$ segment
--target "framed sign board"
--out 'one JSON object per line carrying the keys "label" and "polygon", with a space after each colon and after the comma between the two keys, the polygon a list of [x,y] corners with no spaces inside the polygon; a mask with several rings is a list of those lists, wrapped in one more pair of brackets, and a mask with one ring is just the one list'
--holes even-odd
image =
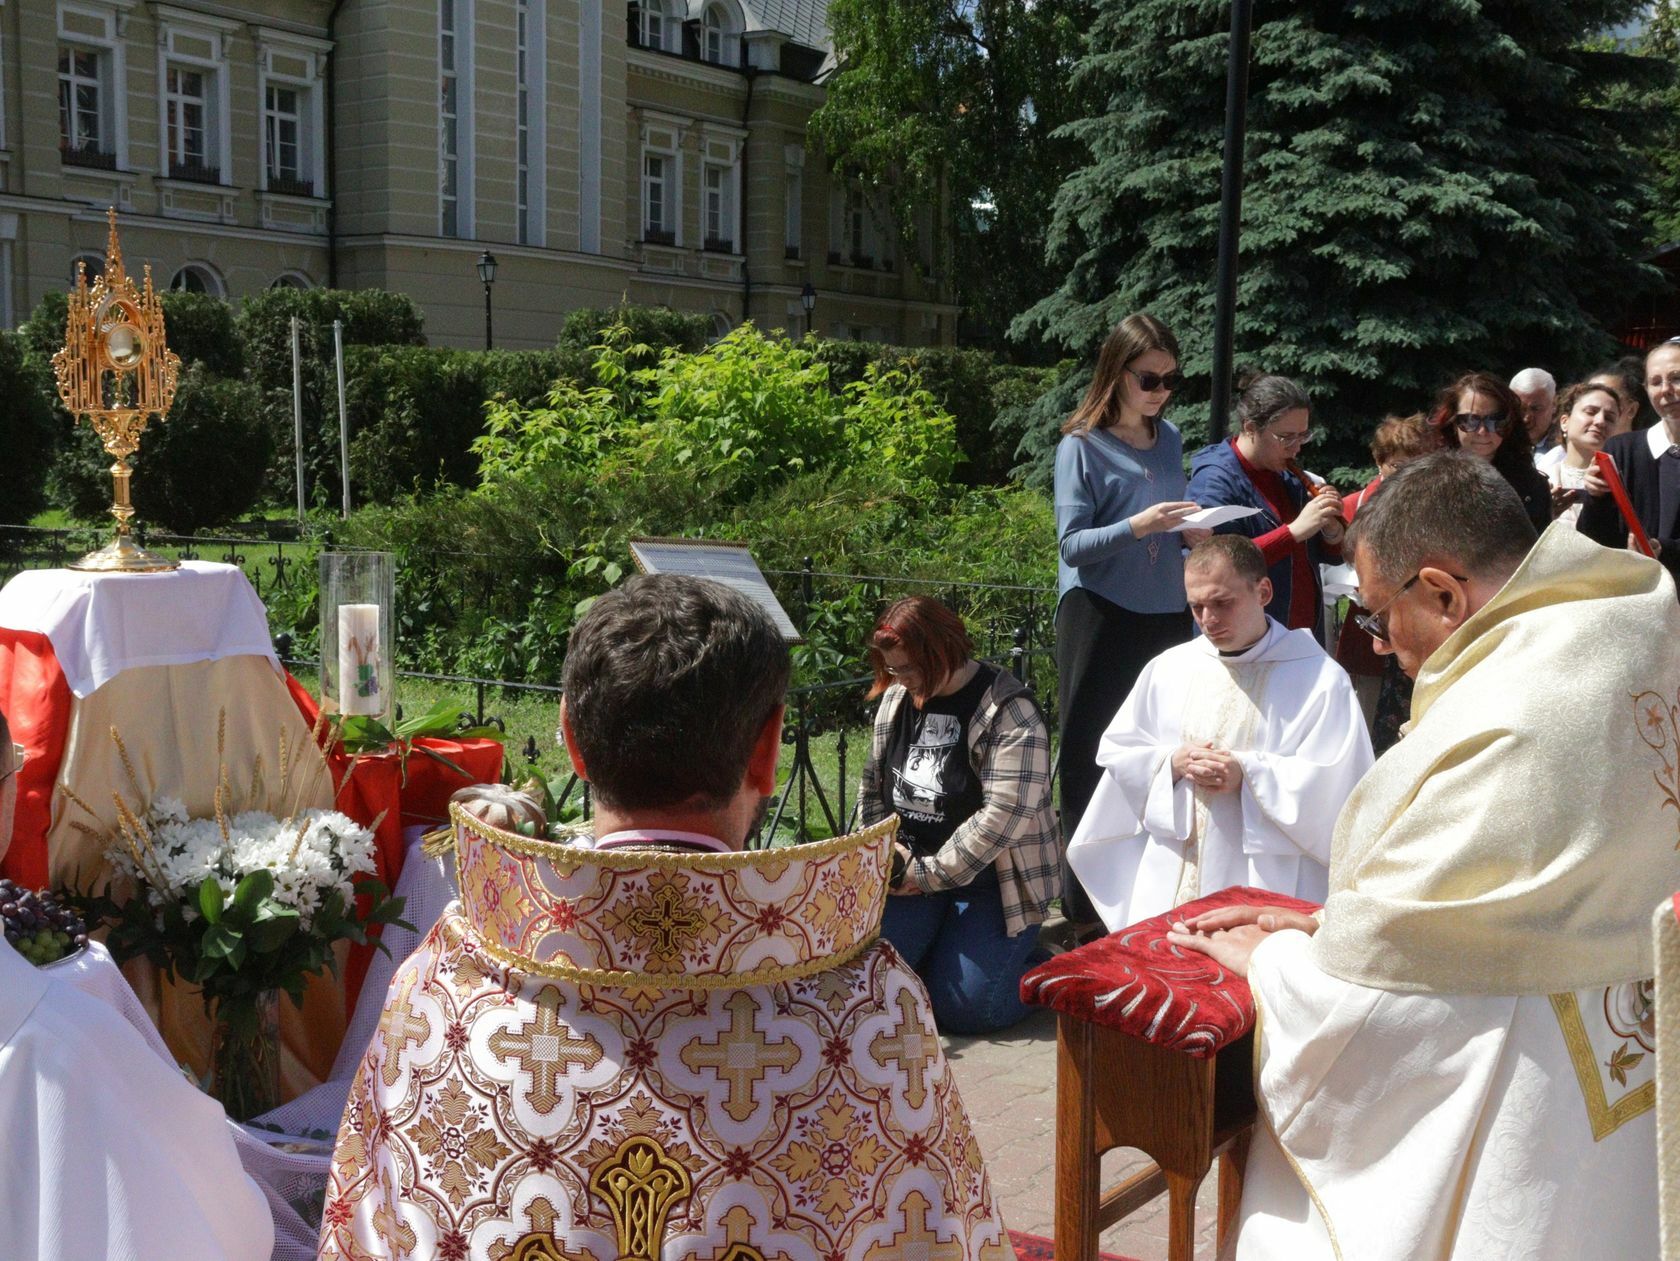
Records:
{"label": "framed sign board", "polygon": [[716,581],[737,591],[762,607],[770,616],[785,639],[791,643],[803,642],[803,638],[768,585],[747,544],[707,539],[640,539],[630,540],[631,557],[640,573],[679,574]]}

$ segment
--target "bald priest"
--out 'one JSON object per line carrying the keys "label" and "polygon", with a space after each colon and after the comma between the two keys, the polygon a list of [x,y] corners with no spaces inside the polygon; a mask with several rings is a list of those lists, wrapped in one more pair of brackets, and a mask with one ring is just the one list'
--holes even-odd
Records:
{"label": "bald priest", "polygon": [[594,835],[563,846],[503,832],[456,813],[460,899],[394,976],[381,1024],[351,1089],[326,1196],[320,1256],[348,1261],[822,1261],[916,1256],[1001,1261],[1012,1254],[920,980],[879,935],[895,819],[850,836],[776,850],[744,851],[774,784],[790,655],[768,615],[721,584],[667,574],[638,577],[597,601],[573,631],[565,664],[562,722],[574,766],[596,789]]}
{"label": "bald priest", "polygon": [[1308,631],[1287,629],[1266,615],[1272,587],[1259,548],[1242,536],[1217,534],[1195,546],[1185,563],[1185,591],[1201,635],[1150,660],[1101,740],[1097,757],[1103,774],[1068,848],[1068,863],[1111,932],[1232,885],[1247,885],[1319,902],[1325,897],[1332,828],[1342,805],[1373,759],[1369,736],[1349,677]]}
{"label": "bald priest", "polygon": [[1444,451],[1404,466],[1361,511],[1349,534],[1367,629],[1416,681],[1410,730],[1355,789],[1335,829],[1328,901],[1317,921],[1273,910],[1209,914],[1171,937],[1248,976],[1258,1011],[1256,1092],[1262,1121],[1251,1152],[1234,1252],[1238,1260],[1521,1258],[1536,1261],[1658,1256],[1649,912],[1652,891],[1680,888],[1680,812],[1676,798],[1680,618],[1671,577],[1655,561],[1595,544],[1560,522],[1536,540],[1518,498],[1494,468],[1466,454]]}

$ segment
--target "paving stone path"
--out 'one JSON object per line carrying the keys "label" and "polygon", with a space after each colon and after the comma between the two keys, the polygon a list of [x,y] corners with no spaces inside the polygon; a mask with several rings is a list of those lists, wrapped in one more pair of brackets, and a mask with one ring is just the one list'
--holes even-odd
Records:
{"label": "paving stone path", "polygon": [[[967,1111],[988,1164],[994,1194],[998,1197],[1008,1228],[1046,1237],[1053,1236],[1054,1198],[1055,1058],[1055,1017],[1042,1010],[1002,1036],[986,1038],[947,1037],[942,1039]],[[1101,1250],[1142,1261],[1164,1261],[1166,1254],[1166,1199],[1164,1195],[1103,1234]],[[1213,1259],[1217,1173],[1211,1171],[1198,1193],[1197,1261]],[[1107,1186],[1144,1162],[1142,1156],[1130,1149],[1110,1152],[1103,1165],[1103,1184]]]}

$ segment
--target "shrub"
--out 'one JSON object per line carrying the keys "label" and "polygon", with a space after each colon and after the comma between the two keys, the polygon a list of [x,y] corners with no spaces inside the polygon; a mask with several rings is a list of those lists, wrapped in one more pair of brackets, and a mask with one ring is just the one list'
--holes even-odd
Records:
{"label": "shrub", "polygon": [[[351,436],[352,492],[357,503],[390,503],[414,487],[446,483],[471,486],[479,465],[472,444],[485,431],[486,400],[502,399],[518,407],[541,403],[559,377],[588,370],[586,355],[560,351],[486,352],[410,346],[358,347],[347,353],[347,415]],[[336,444],[336,418],[330,428]]]}
{"label": "shrub", "polygon": [[699,351],[712,340],[714,329],[709,316],[674,311],[667,308],[623,305],[610,309],[579,309],[568,313],[557,342],[562,350],[586,351],[601,343],[609,331],[621,328],[627,332],[629,345],[647,348],[633,357],[635,367],[649,366],[657,361],[661,352],[668,349],[691,353]]}
{"label": "shrub", "polygon": [[[167,419],[147,425],[139,453],[129,460],[136,470],[131,490],[139,519],[148,525],[184,534],[235,519],[250,509],[260,494],[269,453],[267,433],[258,416],[255,387],[246,381],[217,378],[201,362],[184,371]],[[77,516],[97,517],[111,504],[110,459],[90,425],[78,423],[55,463],[53,477],[59,501]]]}
{"label": "shrub", "polygon": [[185,368],[199,363],[214,376],[237,378],[243,373],[243,351],[232,308],[226,301],[210,295],[183,291],[160,294],[165,320],[165,334],[169,349],[179,356]]}
{"label": "shrub", "polygon": [[46,506],[45,486],[58,442],[60,426],[48,401],[53,388],[50,377],[35,357],[26,353],[26,338],[17,334],[0,332],[0,397],[8,401],[0,410],[0,449],[6,456],[0,463],[0,503],[4,503],[7,520],[25,522]]}

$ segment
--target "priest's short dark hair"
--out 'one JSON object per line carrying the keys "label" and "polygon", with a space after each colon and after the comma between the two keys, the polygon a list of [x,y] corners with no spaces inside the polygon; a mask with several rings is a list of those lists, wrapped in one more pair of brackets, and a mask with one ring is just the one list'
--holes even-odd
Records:
{"label": "priest's short dark hair", "polygon": [[717,582],[678,575],[638,575],[596,601],[572,631],[562,675],[569,730],[597,797],[615,809],[657,808],[688,804],[716,809],[728,803],[741,788],[756,739],[784,699],[792,668],[788,647],[769,615],[752,600]]}
{"label": "priest's short dark hair", "polygon": [[1538,537],[1517,493],[1494,464],[1463,451],[1444,450],[1408,462],[1386,478],[1361,506],[1344,540],[1343,554],[1351,558],[1362,547],[1379,576],[1388,584],[1404,583],[1424,565],[1452,566],[1468,576],[1504,579],[1517,568]]}

